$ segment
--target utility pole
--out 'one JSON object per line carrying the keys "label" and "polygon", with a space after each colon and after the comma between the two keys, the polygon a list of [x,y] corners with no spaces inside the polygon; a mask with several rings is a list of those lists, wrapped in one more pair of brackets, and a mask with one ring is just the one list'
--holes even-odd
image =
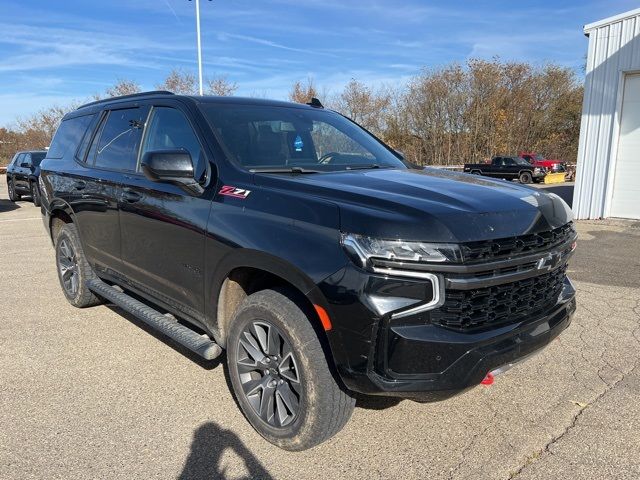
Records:
{"label": "utility pole", "polygon": [[203,84],[202,61],[201,41],[200,24],[200,15],[199,0],[195,0],[196,12],[196,23],[197,43],[198,65],[199,89],[199,93],[201,97],[203,94]]}

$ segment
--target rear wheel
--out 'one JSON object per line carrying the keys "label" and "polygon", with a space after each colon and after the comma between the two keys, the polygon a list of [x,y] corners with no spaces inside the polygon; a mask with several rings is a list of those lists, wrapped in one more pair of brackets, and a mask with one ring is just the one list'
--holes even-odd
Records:
{"label": "rear wheel", "polygon": [[8,193],[10,201],[14,202],[19,200],[21,199],[21,195],[17,194],[15,190],[15,185],[13,179],[9,179],[11,180],[8,180]]}
{"label": "rear wheel", "polygon": [[67,300],[73,305],[77,307],[82,308],[96,305],[101,303],[100,298],[90,291],[86,285],[88,280],[96,276],[93,272],[84,255],[75,224],[67,223],[60,230],[55,240],[56,263],[60,284]]}
{"label": "rear wheel", "polygon": [[38,185],[34,182],[30,182],[30,188],[32,200],[34,205],[37,207],[41,205],[40,194]]}
{"label": "rear wheel", "polygon": [[263,290],[249,296],[242,302],[232,320],[227,340],[227,357],[230,379],[238,402],[245,416],[256,430],[268,441],[284,449],[296,451],[308,449],[330,438],[343,428],[350,417],[356,401],[339,386],[331,371],[319,339],[307,316],[296,303],[283,293],[275,290]]}
{"label": "rear wheel", "polygon": [[520,173],[519,178],[520,183],[525,184],[530,184],[532,181],[532,176],[530,172],[526,171]]}

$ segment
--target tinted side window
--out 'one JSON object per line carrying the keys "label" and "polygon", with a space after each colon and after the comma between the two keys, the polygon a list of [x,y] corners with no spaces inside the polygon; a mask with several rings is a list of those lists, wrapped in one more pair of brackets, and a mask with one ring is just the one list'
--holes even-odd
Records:
{"label": "tinted side window", "polygon": [[131,109],[113,110],[109,112],[108,116],[102,127],[100,136],[95,151],[95,166],[103,168],[131,171],[136,171],[137,155],[143,125],[141,109],[136,108]]}
{"label": "tinted side window", "polygon": [[516,162],[511,158],[505,158],[504,161],[505,165],[512,166],[516,164]]}
{"label": "tinted side window", "polygon": [[[97,122],[102,119],[102,115],[92,115],[92,119],[82,139],[79,147],[76,152],[76,159],[82,162],[85,162],[86,157],[89,144],[94,137],[93,134]],[[90,157],[92,163],[94,157]]]}
{"label": "tinted side window", "polygon": [[58,128],[54,137],[47,155],[48,158],[62,158],[71,147],[75,148],[82,137],[93,116],[94,115],[85,115],[64,120]]}
{"label": "tinted side window", "polygon": [[35,166],[39,166],[42,160],[45,158],[46,154],[44,153],[34,153],[31,155],[32,159],[32,164]]}
{"label": "tinted side window", "polygon": [[147,128],[146,136],[143,147],[143,155],[146,151],[183,149],[189,152],[194,166],[195,179],[202,180],[206,172],[206,162],[204,158],[200,144],[196,135],[184,114],[180,111],[176,109],[167,107],[156,107],[153,111],[151,119]]}

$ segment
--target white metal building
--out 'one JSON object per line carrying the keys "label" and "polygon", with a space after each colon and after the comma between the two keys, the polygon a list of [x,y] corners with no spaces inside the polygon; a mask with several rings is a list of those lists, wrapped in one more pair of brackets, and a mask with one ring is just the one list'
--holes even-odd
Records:
{"label": "white metal building", "polygon": [[593,219],[605,217],[615,217],[640,219],[640,8],[635,10],[586,25],[583,31],[589,38],[584,97],[579,144],[576,182],[573,200],[573,211],[578,219]]}

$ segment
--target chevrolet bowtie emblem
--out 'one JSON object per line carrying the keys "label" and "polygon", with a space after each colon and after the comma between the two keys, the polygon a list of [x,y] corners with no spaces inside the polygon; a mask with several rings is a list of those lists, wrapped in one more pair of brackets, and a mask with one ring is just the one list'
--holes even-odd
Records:
{"label": "chevrolet bowtie emblem", "polygon": [[560,258],[558,254],[553,253],[549,253],[543,257],[538,260],[537,265],[537,269],[540,270],[551,269],[558,265]]}

